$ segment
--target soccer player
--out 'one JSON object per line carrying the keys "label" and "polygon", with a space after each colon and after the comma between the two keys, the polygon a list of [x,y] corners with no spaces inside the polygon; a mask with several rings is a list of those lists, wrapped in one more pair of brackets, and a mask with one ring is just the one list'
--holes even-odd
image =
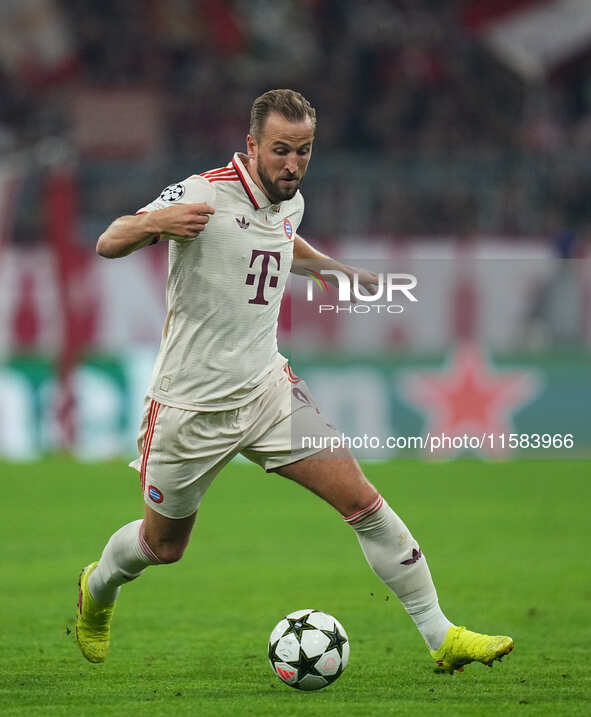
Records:
{"label": "soccer player", "polygon": [[299,273],[306,267],[339,269],[351,277],[357,271],[360,284],[369,290],[377,281],[376,274],[344,265],[317,251],[297,234],[305,205],[299,189],[311,157],[316,121],[316,111],[300,93],[286,89],[268,91],[253,101],[246,154],[236,153],[227,166],[207,171],[165,188],[158,198],[133,215],[117,218],[98,239],[97,254],[107,258],[121,257],[159,241],[169,241],[168,311],[149,389],[138,443],[139,457],[131,464],[139,470],[145,505],[144,517],[120,528],[109,540],[99,560],[81,571],[75,635],[83,655],[92,663],[106,660],[114,605],[122,585],[138,577],[147,566],[178,562],[187,546],[202,497],[219,471],[239,452],[263,468],[299,483],[332,505],[356,533],[368,563],[380,579],[396,594],[425,640],[438,666],[449,673],[475,660],[489,665],[513,649],[511,637],[481,635],[452,624],[442,612],[425,557],[405,524],[370,483],[347,448],[334,453],[302,446],[301,437],[338,435],[318,411],[304,382],[296,376],[277,348],[276,333],[280,303],[290,270]]}

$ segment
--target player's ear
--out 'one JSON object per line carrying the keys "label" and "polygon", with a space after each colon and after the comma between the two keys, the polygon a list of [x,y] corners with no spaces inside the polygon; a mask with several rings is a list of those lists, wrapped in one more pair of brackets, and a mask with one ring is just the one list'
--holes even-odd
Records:
{"label": "player's ear", "polygon": [[251,134],[247,134],[247,153],[250,159],[256,159],[256,155],[258,144],[255,138]]}

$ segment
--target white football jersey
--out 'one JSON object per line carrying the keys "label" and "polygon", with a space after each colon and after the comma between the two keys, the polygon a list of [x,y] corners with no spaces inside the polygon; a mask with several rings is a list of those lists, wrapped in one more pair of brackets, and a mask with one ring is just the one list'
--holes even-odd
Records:
{"label": "white football jersey", "polygon": [[139,210],[145,212],[164,208],[178,202],[193,203],[206,202],[216,209],[205,229],[195,238],[169,242],[169,264],[167,288],[167,315],[158,356],[153,371],[148,395],[163,404],[190,410],[225,410],[239,407],[260,395],[276,372],[283,369],[286,360],[278,351],[276,334],[280,305],[293,258],[293,242],[304,212],[304,201],[299,191],[292,199],[273,205],[247,172],[240,154],[236,153],[227,167],[208,171],[167,187],[156,200]]}

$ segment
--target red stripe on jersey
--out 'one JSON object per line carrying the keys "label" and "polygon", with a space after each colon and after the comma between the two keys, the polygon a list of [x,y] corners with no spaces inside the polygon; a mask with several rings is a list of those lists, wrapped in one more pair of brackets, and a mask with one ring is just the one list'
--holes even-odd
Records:
{"label": "red stripe on jersey", "polygon": [[233,158],[232,164],[237,173],[248,196],[255,208],[256,209],[260,209],[260,208],[246,181],[234,159]]}
{"label": "red stripe on jersey", "polygon": [[293,373],[291,367],[288,363],[283,369],[283,371],[287,374],[288,380],[292,383],[297,383],[301,381],[302,379]]}
{"label": "red stripe on jersey", "polygon": [[222,173],[230,171],[234,171],[232,167],[225,167],[221,168],[210,170],[204,172],[199,176],[213,175]]}
{"label": "red stripe on jersey", "polygon": [[207,178],[207,182],[211,183],[215,181],[240,181],[240,177],[231,176],[225,177],[227,176],[223,176],[219,177]]}
{"label": "red stripe on jersey", "polygon": [[226,174],[229,172],[233,172],[237,171],[231,166],[229,167],[223,167],[220,169],[209,169],[201,174],[202,178],[206,175],[219,174]]}
{"label": "red stripe on jersey", "polygon": [[206,178],[210,183],[213,181],[219,181],[227,179],[230,180],[238,180],[238,175],[233,167],[228,167],[220,169],[208,171],[199,176]]}
{"label": "red stripe on jersey", "polygon": [[203,175],[204,178],[208,180],[229,177],[234,177],[238,178],[238,176],[234,170],[232,170],[226,173],[221,173],[212,175],[206,174],[208,175]]}
{"label": "red stripe on jersey", "polygon": [[235,177],[237,177],[236,171],[233,169],[226,169],[226,172],[207,172],[201,176],[206,178],[204,179],[208,179],[211,177],[224,177],[229,174]]}
{"label": "red stripe on jersey", "polygon": [[144,439],[142,465],[140,475],[141,481],[142,493],[145,487],[145,482],[147,467],[151,445],[155,427],[156,421],[160,406],[158,402],[152,400],[152,404],[150,410],[148,430]]}
{"label": "red stripe on jersey", "polygon": [[238,178],[238,176],[234,170],[232,170],[224,173],[210,174],[203,175],[203,179],[204,178],[208,180],[227,177],[234,177]]}

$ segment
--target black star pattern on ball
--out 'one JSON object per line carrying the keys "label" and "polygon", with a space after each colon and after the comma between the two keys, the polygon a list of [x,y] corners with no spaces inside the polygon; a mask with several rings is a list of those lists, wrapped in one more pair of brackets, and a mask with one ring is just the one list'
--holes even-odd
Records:
{"label": "black star pattern on ball", "polygon": [[283,634],[283,636],[291,633],[295,634],[299,641],[301,640],[302,634],[305,630],[312,630],[317,629],[316,627],[307,622],[307,620],[311,613],[308,614],[296,619],[287,617],[288,623],[289,621],[289,626]]}
{"label": "black star pattern on ball", "polygon": [[291,666],[297,669],[298,675],[298,682],[307,675],[322,676],[321,673],[316,670],[315,666],[319,658],[318,654],[312,658],[307,657],[300,646],[298,661],[286,662]]}
{"label": "black star pattern on ball", "polygon": [[273,644],[269,643],[269,648],[268,652],[269,660],[272,662],[279,661],[283,661],[276,655],[275,650],[278,644],[279,640],[278,640],[273,643]]}
{"label": "black star pattern on ball", "polygon": [[342,657],[342,649],[343,645],[347,643],[347,639],[340,633],[336,624],[336,622],[333,626],[333,630],[321,630],[322,633],[328,637],[330,641],[325,650],[326,653],[331,649],[336,648],[340,656]]}

